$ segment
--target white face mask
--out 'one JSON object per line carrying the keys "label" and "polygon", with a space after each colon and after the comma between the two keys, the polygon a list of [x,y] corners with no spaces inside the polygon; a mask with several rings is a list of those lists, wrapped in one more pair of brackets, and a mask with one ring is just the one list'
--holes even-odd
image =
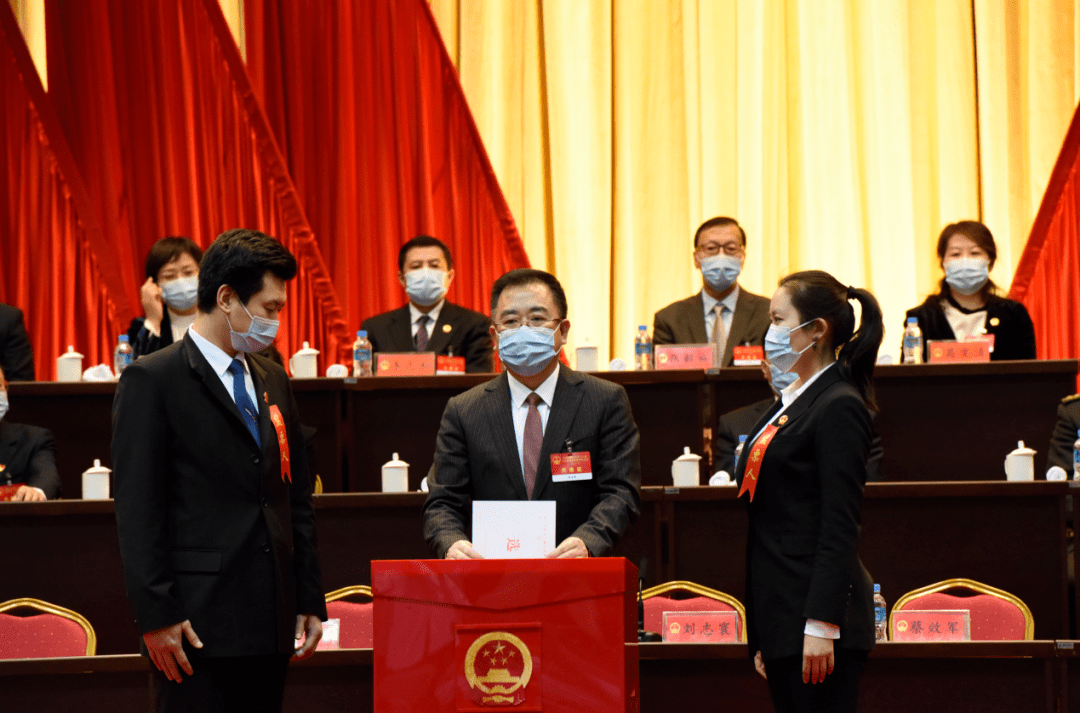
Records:
{"label": "white face mask", "polygon": [[198,284],[198,275],[183,277],[166,282],[162,286],[162,300],[172,309],[179,312],[185,311],[196,305],[197,300]]}
{"label": "white face mask", "polygon": [[799,351],[793,351],[790,342],[791,333],[815,321],[809,320],[793,328],[790,328],[774,324],[770,325],[764,340],[764,350],[772,368],[782,372],[789,372],[798,361],[802,354],[814,345],[816,338]]}
{"label": "white face mask", "polygon": [[8,395],[6,391],[0,391],[0,421],[5,417],[9,410],[9,404]]}
{"label": "white face mask", "polygon": [[260,351],[271,345],[274,341],[279,327],[280,321],[251,315],[242,301],[241,306],[251,319],[251,323],[248,330],[244,332],[236,332],[231,325],[231,321],[226,317],[229,323],[231,343],[235,350],[246,353],[252,353]]}
{"label": "white face mask", "polygon": [[422,268],[405,273],[406,291],[411,300],[418,305],[426,307],[435,304],[445,296],[447,289],[446,284],[447,272],[430,268]]}

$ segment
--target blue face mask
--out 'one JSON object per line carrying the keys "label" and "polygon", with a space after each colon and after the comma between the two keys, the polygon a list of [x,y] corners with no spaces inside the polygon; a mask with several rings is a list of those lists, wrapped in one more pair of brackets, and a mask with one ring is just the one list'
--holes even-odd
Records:
{"label": "blue face mask", "polygon": [[964,295],[972,295],[979,291],[989,281],[989,268],[988,261],[978,258],[956,258],[944,264],[945,278],[948,285],[957,292]]}
{"label": "blue face mask", "polygon": [[419,306],[428,306],[433,305],[443,298],[447,290],[446,285],[447,272],[430,268],[422,268],[405,273],[406,291],[410,299]]}
{"label": "blue face mask", "polygon": [[171,280],[161,285],[162,300],[175,311],[182,312],[188,310],[196,304],[198,288],[198,275]]}
{"label": "blue face mask", "polygon": [[713,289],[721,292],[732,286],[736,281],[741,272],[742,262],[739,258],[721,254],[705,258],[700,261],[702,275],[706,283]]}
{"label": "blue face mask", "polygon": [[797,352],[792,350],[790,343],[790,333],[814,321],[809,320],[792,329],[774,324],[770,325],[764,340],[764,349],[775,378],[776,370],[784,373],[789,372],[803,353],[813,345],[813,341],[801,350]]}
{"label": "blue face mask", "polygon": [[501,361],[511,372],[526,377],[533,376],[541,372],[557,355],[554,343],[555,330],[541,327],[523,326],[507,330],[499,334],[498,354]]}
{"label": "blue face mask", "polygon": [[799,377],[797,373],[789,371],[785,372],[780,370],[774,365],[770,363],[769,365],[771,374],[771,385],[774,392],[778,395],[785,389],[792,385]]}
{"label": "blue face mask", "polygon": [[233,348],[240,352],[249,353],[257,352],[269,346],[274,342],[279,327],[280,321],[257,316],[252,316],[245,306],[241,301],[241,306],[251,319],[249,329],[244,332],[237,332],[231,328],[231,320],[227,317],[230,329],[230,337]]}

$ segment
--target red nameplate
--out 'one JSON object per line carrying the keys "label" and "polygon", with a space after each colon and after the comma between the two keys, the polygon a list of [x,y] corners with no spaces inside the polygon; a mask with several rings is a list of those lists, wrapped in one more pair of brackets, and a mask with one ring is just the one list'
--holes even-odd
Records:
{"label": "red nameplate", "polygon": [[376,353],[376,376],[427,376],[434,375],[436,362],[434,352],[406,352],[404,353]]}
{"label": "red nameplate", "polygon": [[10,501],[14,498],[15,494],[22,485],[23,484],[14,484],[10,485],[6,485],[0,486],[0,502],[5,502]]}
{"label": "red nameplate", "polygon": [[766,450],[779,427],[786,423],[787,415],[782,415],[777,425],[771,424],[766,427],[758,439],[754,443],[746,464],[741,488],[737,497],[741,497],[745,493],[749,493],[749,498],[752,502],[756,490],[761,463]]}
{"label": "red nameplate", "polygon": [[556,453],[550,455],[553,482],[566,482],[592,479],[591,456],[589,451],[584,452]]}
{"label": "red nameplate", "polygon": [[986,362],[990,360],[990,341],[981,339],[961,342],[949,340],[932,340],[928,342],[929,363],[951,363]]}
{"label": "red nameplate", "polygon": [[970,610],[903,610],[893,612],[893,620],[892,641],[903,641],[940,642],[947,641],[970,641]]}
{"label": "red nameplate", "polygon": [[764,358],[763,346],[735,346],[733,350],[733,364],[736,366],[753,366],[760,365]]}
{"label": "red nameplate", "polygon": [[733,611],[668,611],[663,613],[663,626],[662,637],[665,642],[738,643],[738,614]]}
{"label": "red nameplate", "polygon": [[980,335],[968,337],[965,341],[969,342],[976,341],[984,341],[988,342],[989,348],[989,352],[993,354],[995,341],[995,334],[980,334]]}
{"label": "red nameplate", "polygon": [[660,370],[687,369],[708,369],[713,367],[713,346],[709,344],[695,344],[691,345],[664,345],[655,347],[655,369]]}
{"label": "red nameplate", "polygon": [[281,459],[281,475],[283,482],[287,479],[291,484],[291,470],[289,446],[287,436],[284,419],[277,405],[270,405],[269,410],[271,419],[276,431]]}
{"label": "red nameplate", "polygon": [[466,369],[466,362],[464,357],[455,357],[438,355],[436,359],[436,367],[437,373],[465,373]]}

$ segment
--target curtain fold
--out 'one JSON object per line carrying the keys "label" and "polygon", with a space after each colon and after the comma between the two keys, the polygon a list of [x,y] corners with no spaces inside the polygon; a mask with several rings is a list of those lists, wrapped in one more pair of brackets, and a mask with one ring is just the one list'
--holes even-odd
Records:
{"label": "curtain fold", "polygon": [[0,141],[0,301],[22,308],[34,353],[36,377],[42,381],[56,378],[56,357],[70,346],[85,355],[84,366],[111,362],[113,341],[122,328],[121,313],[127,308],[122,281],[112,262],[102,230],[10,7],[5,2],[0,9],[0,115],[5,129]]}
{"label": "curtain fold", "polygon": [[[331,279],[269,125],[255,97],[237,49],[216,0],[181,0],[165,3],[133,3],[120,0],[46,0],[50,91],[76,160],[87,180],[91,197],[110,233],[111,256],[124,274],[128,302],[138,306],[138,287],[143,281],[143,260],[153,242],[166,235],[187,235],[204,247],[227,228],[254,227],[276,237],[295,254],[299,265],[298,279],[292,283],[277,345],[286,359],[305,339],[321,350],[320,365],[342,360],[352,341]],[[137,316],[132,309],[124,318]]]}
{"label": "curtain fold", "polygon": [[245,32],[249,73],[285,156],[290,172],[339,292],[348,324],[356,326],[365,318],[406,302],[397,278],[397,248],[411,237],[425,232],[444,240],[452,250],[456,275],[448,299],[486,314],[491,283],[507,269],[529,265],[520,238],[425,0],[402,0],[395,2],[327,2],[314,5],[283,0],[246,0]]}

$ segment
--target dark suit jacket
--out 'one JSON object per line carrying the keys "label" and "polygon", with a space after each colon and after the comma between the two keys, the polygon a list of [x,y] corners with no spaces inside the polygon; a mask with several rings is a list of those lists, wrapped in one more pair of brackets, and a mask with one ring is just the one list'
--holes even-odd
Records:
{"label": "dark suit jacket", "polygon": [[[747,548],[746,606],[750,655],[760,650],[765,661],[802,654],[805,620],[810,618],[838,625],[842,634],[836,646],[869,651],[875,644],[872,579],[859,559],[860,511],[871,440],[872,420],[856,389],[842,378],[836,365],[820,376],[784,413],[787,418],[764,453],[753,503],[747,500],[750,521]],[[750,436],[773,419],[783,405],[778,400],[757,423]],[[737,465],[735,475],[740,487],[751,448],[747,445]]]}
{"label": "dark suit jacket", "polygon": [[35,381],[35,370],[32,347],[25,329],[22,311],[10,305],[0,304],[0,365],[8,381]]}
{"label": "dark suit jacket", "polygon": [[[754,427],[762,416],[774,405],[776,399],[765,399],[748,406],[737,409],[721,415],[714,440],[714,461],[716,470],[724,470],[731,474],[735,471],[734,452],[740,435],[752,436],[758,431]],[[872,426],[872,437],[870,453],[867,465],[867,482],[877,482],[884,480],[880,467],[883,454],[883,448],[880,435],[874,422]],[[872,418],[876,422],[876,414],[872,414]]]}
{"label": "dark suit jacket", "polygon": [[55,448],[53,434],[48,429],[0,420],[0,463],[3,467],[0,477],[0,485],[23,484],[41,489],[49,500],[58,498],[60,494],[60,479],[54,459]]}
{"label": "dark suit jacket", "polygon": [[155,336],[145,325],[146,317],[139,317],[132,320],[127,333],[133,349],[133,358],[137,358],[154,352],[172,344],[173,340],[171,325],[171,320],[168,308],[164,308],[164,312],[160,327],[160,336]]}
{"label": "dark suit jacket", "polygon": [[[708,342],[704,312],[703,299],[700,292],[690,297],[671,304],[658,311],[654,316],[653,335],[653,345],[676,344],[702,344]],[[747,344],[761,346],[769,326],[769,299],[749,292],[740,287],[724,352],[721,362],[722,366],[731,366],[733,362],[733,347]]]}
{"label": "dark suit jacket", "polygon": [[[623,387],[561,366],[544,436],[533,500],[556,500],[556,544],[571,536],[579,536],[594,557],[609,553],[640,512],[640,479],[639,434]],[[514,429],[507,373],[449,399],[438,433],[434,463],[428,475],[429,495],[424,507],[424,534],[434,554],[441,558],[455,541],[470,538],[472,500],[523,500],[527,498]],[[549,455],[564,451],[565,440],[571,439],[574,451],[589,451],[594,477],[590,480],[553,483]]]}
{"label": "dark suit jacket", "polygon": [[[438,320],[430,332],[427,351],[442,355],[451,355],[466,358],[466,373],[487,373],[493,371],[493,343],[489,333],[490,319],[485,315],[445,301],[440,313]],[[416,351],[412,335],[409,305],[364,320],[360,329],[366,330],[374,352],[403,352]]]}
{"label": "dark suit jacket", "polygon": [[[288,378],[280,367],[261,357],[247,357],[257,394],[261,448],[246,428],[236,404],[189,335],[179,342],[132,363],[121,375],[113,406],[113,452],[116,516],[128,594],[141,632],[145,633],[189,619],[204,644],[201,656],[241,656],[291,652],[297,613],[326,616],[317,552],[315,525],[305,446]],[[282,479],[279,444],[268,408],[276,403],[286,421],[292,484]]]}
{"label": "dark suit jacket", "polygon": [[1080,394],[1074,394],[1063,399],[1057,409],[1057,421],[1052,435],[1048,452],[1046,467],[1043,472],[1056,465],[1064,469],[1071,480],[1073,473],[1073,444],[1077,440],[1080,427]]}
{"label": "dark suit jacket", "polygon": [[[1025,307],[1021,303],[994,295],[989,295],[986,307],[986,331],[995,338],[991,361],[1031,359],[1036,359],[1036,344],[1033,324]],[[955,340],[956,336],[942,308],[940,295],[931,295],[921,305],[906,312],[905,323],[907,317],[917,317],[924,341],[924,362],[928,362],[928,340]]]}

